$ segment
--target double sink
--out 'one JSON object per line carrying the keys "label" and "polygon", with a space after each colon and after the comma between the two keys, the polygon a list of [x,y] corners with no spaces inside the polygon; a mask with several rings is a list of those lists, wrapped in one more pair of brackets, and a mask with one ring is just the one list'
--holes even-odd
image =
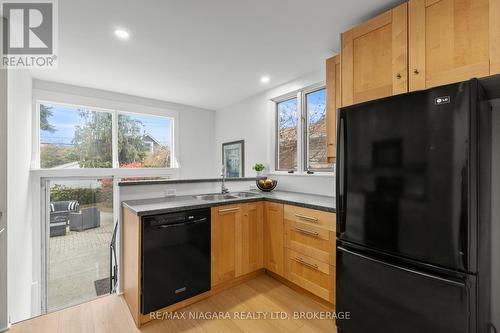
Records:
{"label": "double sink", "polygon": [[247,198],[259,197],[259,194],[255,193],[243,192],[235,192],[237,193],[219,194],[213,194],[199,195],[195,196],[196,198],[207,201],[214,201],[229,200]]}

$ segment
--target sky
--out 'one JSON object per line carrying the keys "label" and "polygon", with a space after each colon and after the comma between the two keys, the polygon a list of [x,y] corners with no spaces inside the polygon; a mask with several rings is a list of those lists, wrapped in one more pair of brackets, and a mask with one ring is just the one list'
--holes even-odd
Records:
{"label": "sky", "polygon": [[[51,125],[56,128],[56,132],[52,133],[42,130],[40,133],[41,143],[66,144],[71,144],[75,131],[76,126],[80,124],[80,118],[78,108],[74,107],[55,105],[54,104],[51,110],[53,114],[48,120]],[[152,116],[143,116],[127,113],[132,119],[141,121],[143,123],[145,132],[151,135],[162,144],[166,144],[170,145],[171,141],[171,120],[167,118],[156,117]]]}
{"label": "sky", "polygon": [[[326,89],[322,89],[308,94],[306,96],[308,115],[310,123],[315,123],[319,121],[324,114],[326,107]],[[295,98],[282,102],[278,104],[278,111],[280,115],[280,119],[285,120],[281,124],[282,128],[296,127],[298,119],[297,114],[297,100],[298,99]]]}

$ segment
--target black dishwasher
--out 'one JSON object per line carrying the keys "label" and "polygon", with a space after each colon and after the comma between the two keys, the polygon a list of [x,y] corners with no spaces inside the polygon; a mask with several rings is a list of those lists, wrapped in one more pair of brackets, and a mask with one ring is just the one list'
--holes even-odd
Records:
{"label": "black dishwasher", "polygon": [[143,315],[210,290],[211,282],[211,234],[210,209],[197,210],[180,212],[144,217],[142,225],[142,268],[141,291],[141,311]]}

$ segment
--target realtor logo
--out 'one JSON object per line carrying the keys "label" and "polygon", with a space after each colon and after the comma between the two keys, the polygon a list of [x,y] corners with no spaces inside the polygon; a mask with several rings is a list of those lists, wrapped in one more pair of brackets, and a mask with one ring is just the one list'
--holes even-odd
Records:
{"label": "realtor logo", "polygon": [[57,25],[56,24],[56,5],[55,1],[35,1],[30,2],[16,1],[4,1],[2,4],[2,31],[2,66],[10,68],[55,68],[57,57],[55,52],[56,48]]}

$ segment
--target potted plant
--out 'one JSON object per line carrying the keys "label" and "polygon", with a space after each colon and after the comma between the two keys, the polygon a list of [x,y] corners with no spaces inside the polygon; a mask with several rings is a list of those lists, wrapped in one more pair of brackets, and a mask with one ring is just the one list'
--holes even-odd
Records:
{"label": "potted plant", "polygon": [[262,172],[265,168],[264,164],[258,163],[256,163],[253,167],[254,170],[256,171],[257,177],[261,177],[262,176]]}

